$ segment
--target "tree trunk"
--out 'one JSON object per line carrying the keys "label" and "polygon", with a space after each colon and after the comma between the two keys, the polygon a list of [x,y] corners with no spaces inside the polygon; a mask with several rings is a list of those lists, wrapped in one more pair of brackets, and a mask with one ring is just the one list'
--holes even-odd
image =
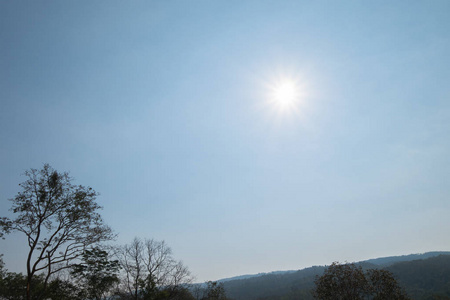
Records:
{"label": "tree trunk", "polygon": [[26,298],[27,300],[31,300],[31,277],[29,276],[27,276],[27,291]]}

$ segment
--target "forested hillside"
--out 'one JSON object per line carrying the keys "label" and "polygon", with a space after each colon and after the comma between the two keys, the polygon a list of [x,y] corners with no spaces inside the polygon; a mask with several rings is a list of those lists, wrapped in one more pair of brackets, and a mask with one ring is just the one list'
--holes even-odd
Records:
{"label": "forested hillside", "polygon": [[[363,269],[376,268],[383,268],[393,273],[400,286],[405,289],[411,298],[420,300],[425,299],[450,299],[450,255],[442,255],[431,257],[430,256],[439,254],[442,252],[435,252],[421,255],[401,256],[396,258],[401,262],[396,262],[395,257],[371,260],[358,263]],[[235,280],[224,282],[224,286],[227,294],[231,299],[240,300],[274,300],[313,299],[311,291],[314,287],[314,281],[316,277],[322,275],[326,267],[322,266],[317,266],[293,272],[264,275],[247,279]],[[401,261],[408,259],[413,259],[418,257],[425,257],[425,259],[420,259],[408,261]],[[379,265],[388,265],[386,268]]]}
{"label": "forested hillside", "polygon": [[325,268],[326,267],[313,267],[297,271],[297,272],[281,274],[270,274],[252,278],[240,280],[234,280],[223,283],[227,294],[231,298],[236,300],[253,299],[297,299],[301,296],[302,299],[312,299],[309,290],[313,288],[315,276],[322,274]]}
{"label": "forested hillside", "polygon": [[404,287],[410,296],[414,299],[450,299],[450,255],[442,255],[430,258],[423,260],[416,260],[408,262],[400,262],[392,265],[386,269],[392,272],[396,277],[400,285]]}
{"label": "forested hillside", "polygon": [[450,251],[435,251],[431,252],[428,252],[420,254],[414,254],[399,256],[392,256],[366,260],[365,262],[385,267],[389,266],[395,263],[402,262],[404,262],[416,260],[421,260],[442,255],[450,255]]}

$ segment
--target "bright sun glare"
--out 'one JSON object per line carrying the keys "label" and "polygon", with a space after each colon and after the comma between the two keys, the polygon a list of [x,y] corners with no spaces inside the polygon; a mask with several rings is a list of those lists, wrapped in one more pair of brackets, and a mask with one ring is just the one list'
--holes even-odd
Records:
{"label": "bright sun glare", "polygon": [[284,105],[287,105],[295,101],[297,95],[296,94],[296,89],[293,83],[289,81],[287,81],[282,83],[277,86],[276,87],[274,91],[274,97],[275,101],[279,102]]}
{"label": "bright sun glare", "polygon": [[271,91],[271,102],[278,106],[278,107],[283,110],[296,108],[295,107],[300,98],[300,92],[298,84],[297,85],[295,81],[287,79],[283,79],[278,82],[272,86]]}

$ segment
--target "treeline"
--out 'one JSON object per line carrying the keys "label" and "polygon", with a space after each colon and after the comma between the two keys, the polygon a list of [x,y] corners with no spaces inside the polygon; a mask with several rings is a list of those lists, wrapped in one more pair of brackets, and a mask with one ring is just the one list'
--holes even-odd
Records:
{"label": "treeline", "polygon": [[38,300],[42,299],[67,300],[99,299],[138,300],[226,300],[223,285],[213,282],[208,282],[205,287],[191,288],[193,278],[187,267],[173,257],[170,247],[163,241],[136,238],[128,245],[110,245],[115,236],[111,228],[105,224],[99,212],[101,208],[96,201],[98,193],[89,186],[75,185],[67,172],[61,174],[46,163],[41,170],[31,169],[25,172],[26,180],[20,184],[21,189],[15,197],[10,200],[13,217],[0,217],[0,238],[12,233],[23,234],[27,241],[28,255],[24,259],[25,274],[8,272],[0,255],[0,299],[17,300]]}
{"label": "treeline", "polygon": [[[49,280],[45,288],[45,275],[42,273],[33,277],[31,285],[33,289],[30,299],[37,300],[41,299],[64,300],[83,300],[88,299],[103,300],[107,299],[122,300],[142,299],[161,300],[227,300],[222,283],[208,282],[203,285],[178,285],[162,286],[152,285],[150,291],[148,286],[143,279],[138,285],[137,293],[130,292],[128,279],[125,278],[126,274],[122,274],[114,271],[115,261],[106,262],[105,268],[92,265],[78,265],[83,271],[75,267],[75,273],[62,272],[55,277]],[[27,298],[27,277],[21,273],[9,272],[6,269],[3,261],[0,255],[0,299],[15,300],[22,300]],[[99,270],[103,268],[105,272]]]}

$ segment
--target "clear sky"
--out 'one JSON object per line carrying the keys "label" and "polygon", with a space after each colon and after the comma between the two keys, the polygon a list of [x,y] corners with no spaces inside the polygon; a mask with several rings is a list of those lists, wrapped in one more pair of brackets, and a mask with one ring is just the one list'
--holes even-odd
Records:
{"label": "clear sky", "polygon": [[[24,170],[48,163],[59,171],[69,171],[78,184],[89,185],[101,194],[98,199],[104,219],[118,234],[117,244],[129,243],[135,236],[166,241],[199,281],[269,271],[295,269],[338,261],[356,261],[370,258],[450,249],[450,1],[41,1],[0,1],[0,212],[8,216],[9,200],[17,194]],[[25,270],[26,240],[20,235],[9,235],[0,245],[8,270]],[[277,87],[291,81],[295,92],[295,101],[281,109],[274,99]]]}

